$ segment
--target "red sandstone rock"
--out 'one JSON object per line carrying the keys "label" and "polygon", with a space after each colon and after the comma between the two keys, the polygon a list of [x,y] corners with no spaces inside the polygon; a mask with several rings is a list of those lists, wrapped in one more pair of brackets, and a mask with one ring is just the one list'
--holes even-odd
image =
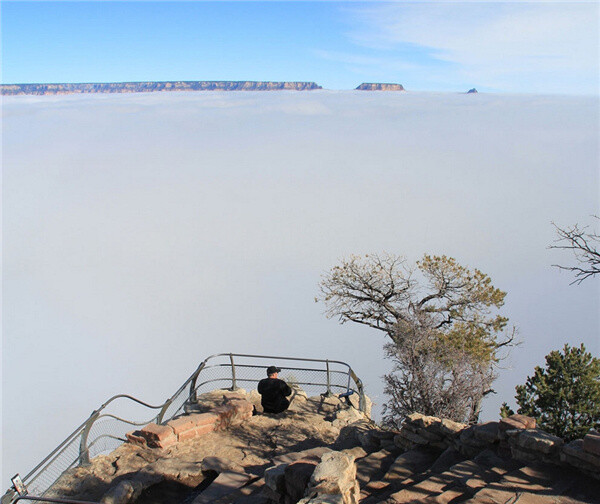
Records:
{"label": "red sandstone rock", "polygon": [[236,411],[241,414],[245,414],[250,413],[251,415],[253,410],[253,406],[250,402],[246,401],[240,401],[236,406]]}
{"label": "red sandstone rock", "polygon": [[466,424],[459,423],[448,419],[442,419],[439,427],[442,434],[448,436],[454,436],[458,435],[461,431],[467,427]]}
{"label": "red sandstone rock", "polygon": [[211,411],[219,417],[219,421],[229,420],[233,416],[235,412],[235,408],[232,404],[227,404],[215,408]]}
{"label": "red sandstone rock", "polygon": [[140,446],[147,446],[147,442],[145,437],[140,433],[142,432],[135,430],[137,431],[131,431],[127,433],[126,432],[126,437],[129,443]]}
{"label": "red sandstone rock", "polygon": [[193,421],[196,426],[209,425],[214,425],[218,420],[218,415],[211,412],[207,413],[189,415],[193,418]]}
{"label": "red sandstone rock", "polygon": [[374,495],[377,495],[382,493],[390,488],[390,483],[385,482],[381,481],[371,481],[365,485],[363,489],[361,489],[361,499]]}
{"label": "red sandstone rock", "polygon": [[525,425],[525,428],[530,429],[535,429],[536,427],[536,420],[532,417],[527,416],[519,414],[514,414],[509,417]]}
{"label": "red sandstone rock", "polygon": [[538,430],[528,430],[530,429],[521,431],[519,434],[514,440],[514,441],[518,447],[538,453],[549,454],[558,452],[563,444],[563,440],[544,431]]}
{"label": "red sandstone rock", "polygon": [[149,441],[148,445],[154,447],[165,449],[177,444],[178,441],[177,436],[173,435],[165,439],[158,441],[153,442],[152,445]]}
{"label": "red sandstone rock", "polygon": [[206,434],[214,431],[214,425],[210,424],[205,425],[196,426],[191,429],[179,433],[177,437],[179,442],[186,441]]}
{"label": "red sandstone rock", "polygon": [[179,433],[177,437],[178,441],[179,442],[183,442],[198,437],[198,434],[195,428],[193,428]]}
{"label": "red sandstone rock", "polygon": [[292,502],[297,502],[303,497],[312,475],[316,467],[319,463],[321,457],[315,456],[303,458],[292,463],[284,469],[284,474],[286,494],[291,497]]}
{"label": "red sandstone rock", "polygon": [[210,412],[209,413],[195,414],[190,414],[171,421],[166,425],[170,425],[174,430],[176,434],[183,431],[199,426],[210,425],[214,425],[219,419],[219,415]]}
{"label": "red sandstone rock", "polygon": [[140,434],[147,440],[148,446],[164,448],[171,446],[177,442],[177,438],[170,426],[164,425],[159,425],[152,423],[141,429]]}
{"label": "red sandstone rock", "polygon": [[205,425],[202,425],[198,426],[194,429],[196,433],[197,436],[201,436],[203,435],[214,431],[214,426],[209,424]]}
{"label": "red sandstone rock", "polygon": [[536,422],[534,418],[518,414],[516,414],[505,418],[501,419],[498,426],[501,433],[505,432],[508,430],[536,428]]}
{"label": "red sandstone rock", "polygon": [[209,487],[205,490],[194,500],[194,504],[206,504],[220,501],[221,499],[247,484],[250,477],[248,474],[235,472],[226,471],[219,474],[217,478],[213,481]]}
{"label": "red sandstone rock", "polygon": [[430,498],[430,502],[437,504],[448,504],[452,502],[456,502],[464,496],[464,494],[461,490],[457,489],[451,489],[445,491],[439,495]]}
{"label": "red sandstone rock", "polygon": [[159,425],[152,423],[147,425],[143,428],[141,430],[142,435],[148,439],[155,439],[159,441],[166,439],[174,434],[173,430],[167,425]]}
{"label": "red sandstone rock", "polygon": [[591,431],[584,437],[583,442],[583,451],[594,454],[600,456],[600,433],[594,431]]}
{"label": "red sandstone rock", "polygon": [[577,439],[568,444],[563,447],[561,455],[562,460],[580,469],[592,472],[593,476],[600,480],[600,457],[584,449],[584,440],[580,439]]}
{"label": "red sandstone rock", "polygon": [[493,443],[498,441],[499,431],[499,423],[494,421],[478,424],[474,428],[474,435],[477,440],[482,441],[488,443]]}
{"label": "red sandstone rock", "polygon": [[167,425],[172,428],[174,433],[179,436],[182,433],[189,430],[194,429],[196,425],[193,420],[193,414],[188,416],[184,416],[168,422]]}

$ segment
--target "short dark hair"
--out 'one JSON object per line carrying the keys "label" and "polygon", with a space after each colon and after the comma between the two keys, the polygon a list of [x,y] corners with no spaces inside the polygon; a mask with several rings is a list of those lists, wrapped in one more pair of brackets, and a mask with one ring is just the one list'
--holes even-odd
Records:
{"label": "short dark hair", "polygon": [[266,371],[267,372],[267,376],[277,373],[281,371],[281,369],[275,366],[269,366]]}

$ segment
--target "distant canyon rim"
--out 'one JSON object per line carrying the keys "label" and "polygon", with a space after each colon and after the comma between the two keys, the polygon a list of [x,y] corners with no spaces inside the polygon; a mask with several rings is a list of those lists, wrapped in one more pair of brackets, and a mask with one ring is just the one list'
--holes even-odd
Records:
{"label": "distant canyon rim", "polygon": [[[146,82],[82,83],[44,83],[6,84],[0,85],[0,95],[54,95],[88,93],[130,93],[153,92],[187,91],[306,91],[324,89],[314,82],[293,82],[285,81],[281,82],[265,81],[167,81],[161,82],[150,81]],[[368,91],[406,91],[401,84],[394,83],[363,83],[354,89]],[[469,93],[476,92],[473,88]]]}

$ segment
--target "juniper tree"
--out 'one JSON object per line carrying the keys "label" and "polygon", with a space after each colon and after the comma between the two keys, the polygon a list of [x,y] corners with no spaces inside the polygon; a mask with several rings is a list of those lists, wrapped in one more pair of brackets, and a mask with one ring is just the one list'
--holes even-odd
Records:
{"label": "juniper tree", "polygon": [[487,275],[476,269],[471,271],[450,257],[426,255],[413,266],[409,266],[404,258],[388,254],[352,256],[343,260],[322,277],[320,299],[326,304],[326,314],[329,318],[336,317],[342,324],[351,321],[384,332],[390,339],[384,350],[394,364],[393,372],[385,376],[385,391],[391,397],[385,408],[385,419],[390,423],[400,422],[403,416],[414,411],[447,417],[460,421],[476,421],[482,398],[490,392],[500,348],[512,345],[515,331],[506,331],[508,319],[496,312],[503,304],[506,293],[494,287]]}

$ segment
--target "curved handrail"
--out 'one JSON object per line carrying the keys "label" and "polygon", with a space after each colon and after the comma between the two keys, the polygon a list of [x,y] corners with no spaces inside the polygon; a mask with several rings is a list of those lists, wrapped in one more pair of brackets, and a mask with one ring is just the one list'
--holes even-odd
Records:
{"label": "curved handrail", "polygon": [[90,501],[72,500],[44,497],[38,497],[26,495],[27,496],[18,496],[13,502],[15,503],[22,500],[35,501],[52,503],[65,504],[98,504],[100,503]]}
{"label": "curved handrail", "polygon": [[99,413],[112,403],[118,399],[123,398],[127,399],[151,409],[163,409],[175,397],[181,392],[194,376],[200,372],[203,366],[201,364],[176,392],[168,399],[160,405],[152,405],[141,400],[129,394],[118,394],[111,397],[89,415],[91,416],[79,426],[61,443],[46,457],[29,472],[22,480],[29,480],[39,469],[56,455],[57,455],[62,448],[83,432],[86,427],[88,431],[96,420],[100,417]]}
{"label": "curved handrail", "polygon": [[156,418],[156,417],[149,418],[148,420],[140,422],[138,422],[130,420],[108,413],[106,414],[100,415],[97,420],[97,421],[104,418],[111,418],[128,424],[132,426],[141,426],[146,425]]}
{"label": "curved handrail", "polygon": [[126,394],[118,394],[113,396],[101,405],[98,409],[94,410],[88,419],[79,426],[60,444],[45,458],[28,473],[23,479],[28,479],[51,458],[55,455],[67,444],[80,434],[94,416],[98,419],[102,415],[99,415],[100,412],[117,399],[122,398],[126,398],[151,409],[158,409],[164,407],[164,402],[162,405],[154,406],[140,400],[133,396]]}
{"label": "curved handrail", "polygon": [[[264,366],[235,362],[233,358],[270,360],[275,361],[295,361],[312,362],[325,364],[325,369],[287,367],[283,369],[302,371],[326,372],[327,383],[315,383],[311,381],[302,381],[297,384],[307,386],[327,386],[327,393],[331,393],[331,388],[351,390],[350,385],[352,379],[356,387],[359,397],[359,409],[364,412],[366,408],[363,384],[347,362],[335,360],[247,354],[219,353],[210,356],[203,360],[193,372],[169,398],[161,404],[153,405],[128,394],[118,394],[111,397],[90,414],[88,418],[79,426],[47,456],[28,473],[23,479],[29,485],[38,479],[59,457],[79,439],[79,457],[71,462],[68,467],[78,464],[83,465],[89,463],[90,450],[100,438],[109,438],[123,442],[122,434],[117,436],[105,433],[100,434],[88,443],[88,437],[94,424],[99,420],[105,418],[110,418],[128,425],[137,426],[144,425],[149,422],[138,422],[119,417],[115,414],[103,412],[110,405],[119,399],[124,399],[140,405],[151,410],[160,410],[157,415],[148,420],[161,424],[165,418],[165,415],[173,403],[180,404],[175,411],[171,411],[167,420],[180,413],[186,404],[197,401],[197,390],[205,384],[231,379],[232,389],[236,389],[236,365],[240,368],[259,368]],[[208,380],[197,385],[198,378],[203,370],[219,367],[231,368],[231,377]],[[347,386],[331,383],[330,375],[348,375],[348,382]],[[29,499],[21,496],[16,500],[6,501],[13,503],[20,499],[48,502],[71,502],[75,504],[80,501]],[[210,361],[220,357],[227,357],[230,362],[210,365]],[[329,369],[331,364],[343,366],[348,370]],[[240,382],[255,382],[254,378],[240,378]],[[187,395],[181,396],[187,387],[190,387]],[[45,493],[46,489],[40,492]]]}
{"label": "curved handrail", "polygon": [[218,353],[220,354],[214,354],[208,357],[199,365],[197,369],[192,375],[188,381],[190,381],[190,399],[196,400],[195,392],[197,388],[195,384],[198,376],[209,360],[218,357],[233,357],[256,358],[278,360],[289,360],[338,364],[347,366],[349,375],[351,376],[357,387],[360,399],[360,410],[364,412],[366,408],[366,402],[364,398],[364,390],[362,382],[353,371],[350,365],[342,361],[325,359],[303,358],[279,356],[248,354]]}
{"label": "curved handrail", "polygon": [[97,411],[99,411],[107,407],[111,403],[117,399],[122,398],[126,398],[151,409],[157,409],[162,408],[164,404],[154,406],[140,400],[133,396],[126,394],[118,394],[113,396],[100,406]]}

